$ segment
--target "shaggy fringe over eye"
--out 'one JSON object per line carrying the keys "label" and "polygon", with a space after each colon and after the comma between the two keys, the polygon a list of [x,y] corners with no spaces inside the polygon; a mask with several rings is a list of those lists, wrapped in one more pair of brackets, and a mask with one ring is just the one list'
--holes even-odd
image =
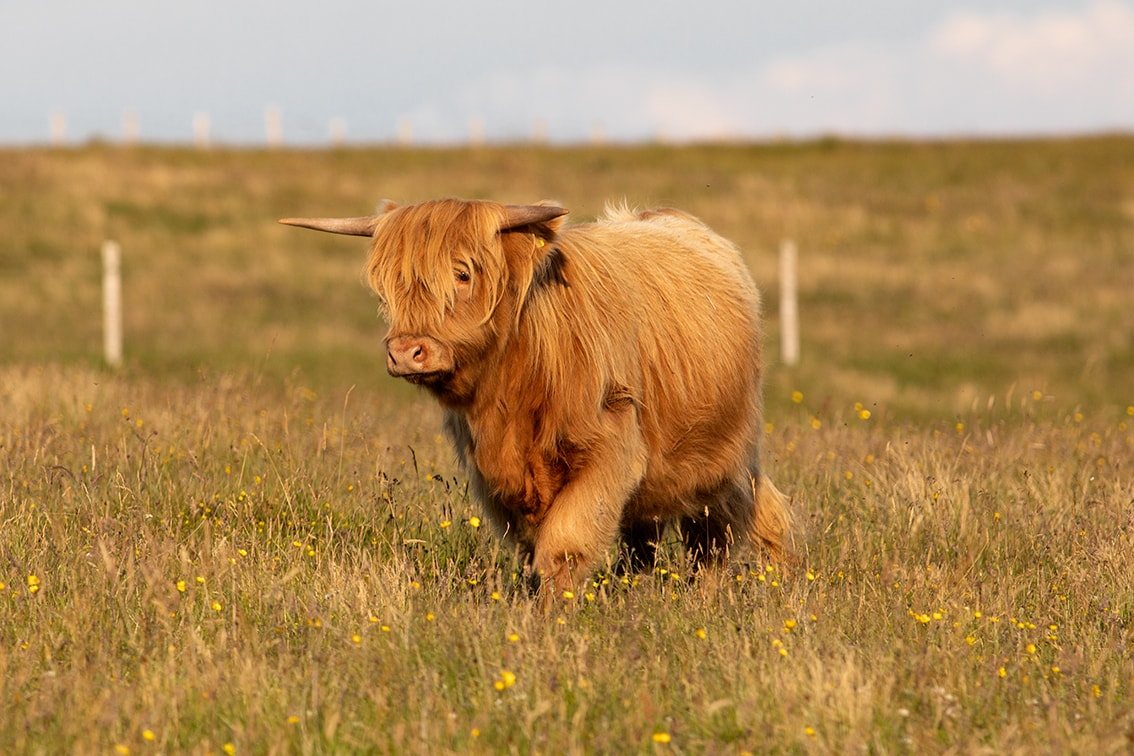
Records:
{"label": "shaggy fringe over eye", "polygon": [[367,269],[368,283],[383,300],[386,317],[403,318],[425,326],[438,326],[455,307],[457,291],[453,272],[456,265],[462,265],[472,272],[476,304],[482,309],[478,315],[482,324],[491,318],[507,284],[508,271],[498,231],[505,218],[504,206],[491,202],[442,199],[396,208],[382,217],[376,230]]}

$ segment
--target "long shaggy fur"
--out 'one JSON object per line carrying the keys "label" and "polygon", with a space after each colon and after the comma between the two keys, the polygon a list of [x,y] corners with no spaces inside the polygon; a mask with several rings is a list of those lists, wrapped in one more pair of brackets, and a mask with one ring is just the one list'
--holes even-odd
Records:
{"label": "long shaggy fur", "polygon": [[563,589],[575,585],[621,535],[636,563],[649,564],[661,527],[676,522],[694,558],[715,561],[747,541],[783,557],[789,510],[783,496],[760,470],[761,435],[759,295],[735,247],[692,216],[670,209],[642,212],[614,206],[596,223],[561,229],[559,219],[504,230],[507,208],[487,201],[440,200],[390,210],[377,224],[367,274],[389,320],[388,348],[424,350],[422,374],[411,378],[433,392],[446,408],[445,427],[494,526],[522,547],[537,572]]}

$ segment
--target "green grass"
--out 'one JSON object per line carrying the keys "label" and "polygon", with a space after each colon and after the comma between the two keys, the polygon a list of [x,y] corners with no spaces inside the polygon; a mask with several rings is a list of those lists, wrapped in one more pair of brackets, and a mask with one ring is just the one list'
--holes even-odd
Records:
{"label": "green grass", "polygon": [[[1125,752],[1134,734],[1134,342],[1134,310],[1128,303],[1134,251],[1134,140],[1119,137],[1039,142],[790,144],[616,149],[347,150],[300,152],[95,148],[4,152],[0,157],[0,739],[10,753],[677,752]],[[384,374],[375,304],[360,282],[363,242],[276,227],[277,216],[366,212],[382,196],[408,200],[451,194],[523,201],[552,196],[585,220],[609,198],[686,207],[741,244],[766,298],[768,344],[766,465],[794,501],[800,565],[789,572],[746,554],[728,572],[692,580],[674,539],[656,571],[630,579],[609,570],[545,615],[529,594],[514,556],[474,520],[479,513],[440,433],[437,407]],[[100,366],[98,245],[111,236],[124,246],[127,366],[114,372]],[[778,364],[776,246],[788,235],[799,244],[804,360],[793,370]]]}

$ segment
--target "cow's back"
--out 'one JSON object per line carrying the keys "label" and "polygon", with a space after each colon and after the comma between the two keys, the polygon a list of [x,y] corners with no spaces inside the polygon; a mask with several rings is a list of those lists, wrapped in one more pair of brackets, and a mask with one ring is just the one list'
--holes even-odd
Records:
{"label": "cow's back", "polygon": [[561,238],[569,289],[574,275],[587,279],[572,296],[593,322],[579,324],[593,343],[593,368],[600,363],[607,382],[624,383],[638,407],[640,425],[649,451],[647,473],[634,503],[640,516],[650,516],[650,509],[672,507],[672,501],[750,470],[754,475],[760,428],[760,379],[759,294],[735,247],[696,219],[678,211],[666,210],[637,213],[617,208],[597,223],[565,231]]}

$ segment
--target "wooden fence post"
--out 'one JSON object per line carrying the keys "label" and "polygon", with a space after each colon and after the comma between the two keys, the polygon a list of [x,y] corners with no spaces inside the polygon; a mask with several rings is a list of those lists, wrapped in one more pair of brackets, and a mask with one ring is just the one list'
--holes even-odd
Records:
{"label": "wooden fence post", "polygon": [[120,265],[120,246],[116,241],[106,240],[102,246],[103,276],[104,352],[106,362],[112,367],[119,367],[122,362],[123,339],[122,334],[121,286]]}
{"label": "wooden fence post", "polygon": [[193,120],[194,143],[199,148],[203,149],[209,147],[210,137],[210,117],[208,113],[204,112],[199,112],[194,115]]}
{"label": "wooden fence post", "polygon": [[265,111],[265,121],[266,139],[268,147],[275,148],[282,146],[283,140],[283,131],[282,114],[280,110],[277,106],[268,106]]}
{"label": "wooden fence post", "polygon": [[407,147],[413,144],[413,125],[412,120],[408,117],[402,117],[399,121],[397,127],[397,144],[402,147]]}
{"label": "wooden fence post", "polygon": [[780,281],[781,285],[780,300],[781,344],[782,361],[785,365],[793,366],[798,363],[800,356],[798,310],[797,251],[795,243],[790,240],[783,240],[780,250]]}
{"label": "wooden fence post", "polygon": [[484,119],[479,116],[474,116],[470,119],[469,128],[470,133],[469,140],[470,147],[480,147],[484,145],[486,140],[486,127]]}
{"label": "wooden fence post", "polygon": [[123,143],[127,146],[133,146],[137,144],[139,140],[140,130],[138,114],[132,110],[126,110],[123,115]]}
{"label": "wooden fence post", "polygon": [[65,146],[67,141],[66,129],[66,118],[64,114],[60,112],[52,112],[49,119],[50,137],[52,146],[59,147]]}
{"label": "wooden fence post", "polygon": [[532,143],[541,146],[546,145],[549,141],[549,129],[547,120],[542,118],[537,118],[533,124],[532,137]]}
{"label": "wooden fence post", "polygon": [[335,147],[341,147],[345,145],[347,136],[347,125],[345,120],[341,118],[333,118],[330,122],[329,128],[331,144]]}

